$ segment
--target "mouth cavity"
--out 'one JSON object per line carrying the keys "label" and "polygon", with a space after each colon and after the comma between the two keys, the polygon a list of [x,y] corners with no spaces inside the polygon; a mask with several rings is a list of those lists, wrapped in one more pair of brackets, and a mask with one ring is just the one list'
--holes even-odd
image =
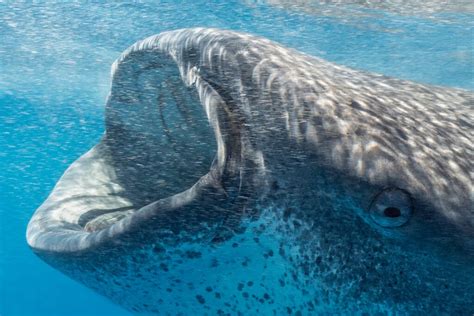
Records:
{"label": "mouth cavity", "polygon": [[141,70],[135,78],[123,81],[119,91],[109,99],[107,107],[107,131],[104,140],[104,151],[107,161],[112,168],[115,175],[115,181],[122,189],[119,197],[127,201],[128,206],[105,209],[92,209],[82,214],[77,222],[85,231],[90,232],[101,230],[134,213],[149,204],[162,199],[173,196],[190,188],[202,177],[209,172],[217,150],[214,134],[195,88],[185,86],[176,67],[155,67]]}

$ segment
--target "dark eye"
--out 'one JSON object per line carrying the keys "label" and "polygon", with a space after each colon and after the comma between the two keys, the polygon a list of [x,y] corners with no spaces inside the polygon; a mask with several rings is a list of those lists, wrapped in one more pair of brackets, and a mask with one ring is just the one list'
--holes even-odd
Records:
{"label": "dark eye", "polygon": [[375,223],[383,227],[398,227],[407,223],[411,217],[413,212],[413,203],[410,194],[404,190],[396,188],[388,188],[377,194],[372,201],[369,208],[369,212],[372,219]]}

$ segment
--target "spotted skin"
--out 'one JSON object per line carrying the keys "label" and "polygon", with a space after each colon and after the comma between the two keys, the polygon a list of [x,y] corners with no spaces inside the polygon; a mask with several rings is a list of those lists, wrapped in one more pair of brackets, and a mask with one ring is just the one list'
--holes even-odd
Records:
{"label": "spotted skin", "polygon": [[[106,133],[100,143],[70,166],[49,197],[30,220],[26,239],[35,252],[48,263],[135,313],[153,313],[167,315],[241,315],[426,314],[472,315],[474,298],[474,224],[472,172],[473,94],[463,90],[429,86],[349,69],[288,49],[268,40],[237,32],[197,28],[162,33],[134,44],[113,64],[111,92],[106,103]],[[382,221],[374,221],[373,208],[392,214]],[[405,197],[380,199],[381,192],[393,192]],[[402,216],[401,225],[384,225]]]}

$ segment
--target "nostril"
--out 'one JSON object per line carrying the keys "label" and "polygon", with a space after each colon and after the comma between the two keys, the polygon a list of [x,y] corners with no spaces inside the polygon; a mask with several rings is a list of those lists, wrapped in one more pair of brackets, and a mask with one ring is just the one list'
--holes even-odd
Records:
{"label": "nostril", "polygon": [[387,217],[394,218],[399,217],[401,216],[401,212],[399,208],[393,207],[388,207],[384,209],[384,215]]}

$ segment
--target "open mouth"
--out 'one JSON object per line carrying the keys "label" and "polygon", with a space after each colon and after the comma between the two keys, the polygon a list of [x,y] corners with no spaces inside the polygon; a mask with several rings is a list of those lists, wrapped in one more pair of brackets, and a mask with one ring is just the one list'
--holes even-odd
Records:
{"label": "open mouth", "polygon": [[114,63],[112,89],[107,101],[106,116],[106,132],[101,142],[80,158],[67,170],[48,199],[37,211],[29,225],[27,237],[29,243],[34,249],[63,252],[82,250],[124,232],[137,223],[155,217],[159,212],[163,217],[168,212],[192,202],[208,188],[218,187],[227,159],[233,154],[224,147],[226,135],[221,129],[217,107],[224,101],[206,81],[197,77],[189,79],[190,68],[186,77],[171,56],[145,50],[129,52],[126,57]]}
{"label": "open mouth", "polygon": [[121,191],[117,196],[127,201],[128,206],[117,205],[117,208],[104,210],[91,210],[81,215],[79,223],[87,231],[96,231],[112,224],[153,202],[182,192],[190,188],[210,170],[216,151],[216,147],[213,132],[194,87],[186,87],[183,83],[176,65],[163,65],[167,60],[160,60],[159,66],[153,61],[154,66],[140,69],[134,73],[128,69],[123,71],[130,77],[124,80],[120,79],[120,85],[112,87],[113,92],[108,101],[107,110],[107,130],[102,143],[101,154],[114,177],[108,182],[120,185]]}
{"label": "open mouth", "polygon": [[[221,225],[226,229],[237,226],[250,194],[265,186],[266,173],[262,153],[253,147],[249,125],[245,123],[246,115],[230,93],[238,86],[234,81],[244,75],[237,60],[222,58],[225,45],[218,41],[210,46],[204,41],[203,47],[185,40],[188,34],[185,30],[154,36],[137,43],[124,52],[112,67],[112,84],[106,107],[106,131],[102,140],[68,168],[49,197],[36,212],[28,225],[27,239],[30,246],[38,251],[72,252],[90,249],[151,222],[160,229],[175,228],[180,225],[191,231],[198,226],[215,227]],[[207,52],[199,55],[199,48]]]}

